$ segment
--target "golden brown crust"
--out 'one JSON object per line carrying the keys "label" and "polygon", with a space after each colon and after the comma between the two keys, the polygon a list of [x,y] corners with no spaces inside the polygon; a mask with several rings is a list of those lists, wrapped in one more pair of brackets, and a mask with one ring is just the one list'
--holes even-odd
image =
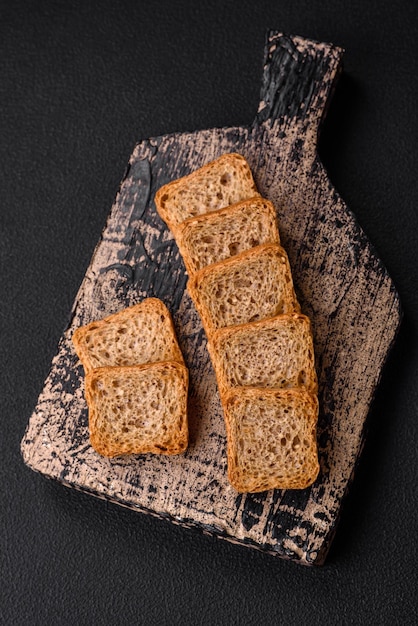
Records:
{"label": "golden brown crust", "polygon": [[300,313],[292,313],[232,327],[221,328],[212,333],[208,342],[208,347],[216,374],[220,395],[224,395],[231,387],[248,387],[285,388],[299,387],[305,389],[313,394],[317,394],[317,377],[315,369],[313,338],[311,324],[308,317]]}
{"label": "golden brown crust", "polygon": [[[156,209],[172,231],[189,274],[188,291],[199,313],[208,338],[208,347],[217,377],[227,434],[228,477],[231,484],[238,492],[257,492],[272,489],[304,489],[315,480],[319,470],[316,439],[316,427],[318,412],[317,383],[314,361],[312,332],[309,320],[300,313],[287,254],[280,245],[280,239],[274,207],[259,195],[227,202],[213,171],[222,163],[228,168],[229,159],[235,160],[234,167],[243,158],[238,155],[226,155],[183,178],[168,184],[156,193]],[[258,214],[254,209],[255,204],[263,208]]]}
{"label": "golden brown crust", "polygon": [[[299,312],[300,308],[295,294],[289,262],[285,250],[277,244],[265,244],[250,249],[230,258],[204,268],[189,279],[187,287],[199,313],[208,337],[217,329],[226,326],[231,326],[276,316],[283,313]],[[247,289],[246,284],[250,281],[255,281],[259,279],[265,282],[265,290],[269,290],[268,296],[257,289]],[[247,295],[246,301],[242,301],[241,295],[246,291]],[[230,306],[225,303],[229,298],[234,302]],[[219,295],[219,284],[223,293]],[[241,299],[236,298],[238,292]]]}
{"label": "golden brown crust", "polygon": [[[240,388],[229,391],[223,399],[227,439],[228,477],[231,484],[238,492],[258,492],[273,489],[305,489],[315,481],[319,472],[316,437],[316,428],[318,413],[318,399],[308,392],[299,389],[281,390],[258,388]],[[267,413],[268,428],[263,428],[263,417]]]}
{"label": "golden brown crust", "polygon": [[140,303],[78,329],[73,333],[73,344],[86,372],[85,383],[85,395],[89,410],[89,427],[91,444],[98,453],[110,457],[127,454],[138,454],[150,452],[157,454],[179,454],[187,448],[188,440],[187,407],[188,373],[177,340],[171,315],[162,301],[156,298],[148,298]]}
{"label": "golden brown crust", "polygon": [[[172,318],[169,311],[162,301],[157,298],[148,298],[139,303],[124,309],[101,320],[92,322],[75,330],[72,337],[73,344],[86,373],[97,367],[105,366],[134,365],[157,360],[172,360],[184,364],[184,360],[178,344]],[[148,325],[152,323],[154,339],[159,338],[159,349],[153,358],[151,359],[147,345],[152,338],[150,333],[143,337],[144,351],[142,355],[138,349],[118,350],[116,341],[119,328],[131,334],[134,329],[128,326],[140,318],[147,318]],[[138,336],[131,338],[138,342]],[[134,334],[139,335],[135,329]],[[97,346],[100,340],[101,346]]]}
{"label": "golden brown crust", "polygon": [[188,371],[185,366],[176,362],[160,362],[135,366],[111,367],[96,368],[88,373],[85,380],[85,393],[89,411],[89,428],[91,445],[101,455],[111,457],[122,455],[151,453],[168,455],[179,454],[186,450],[188,443],[187,400],[188,386]]}
{"label": "golden brown crust", "polygon": [[[156,192],[155,201],[157,212],[173,233],[178,225],[189,217],[205,212],[218,209],[238,201],[259,195],[248,164],[242,155],[235,153],[228,153],[210,162],[188,175],[170,182],[162,187]],[[214,205],[210,207],[207,198],[205,209],[201,211],[199,207],[204,205],[199,198],[212,173],[219,170],[238,176],[241,182],[239,194],[232,202],[226,197],[222,199],[216,199],[217,193],[210,192],[209,196]],[[192,194],[184,207],[178,200],[177,193],[188,189],[192,186],[197,188],[197,193]],[[194,195],[197,200],[194,207],[191,201]],[[223,185],[216,190],[221,194]]]}
{"label": "golden brown crust", "polygon": [[176,227],[174,235],[190,277],[207,265],[224,260],[239,253],[258,245],[269,243],[280,244],[280,239],[275,208],[270,201],[258,196],[215,211],[187,219]]}

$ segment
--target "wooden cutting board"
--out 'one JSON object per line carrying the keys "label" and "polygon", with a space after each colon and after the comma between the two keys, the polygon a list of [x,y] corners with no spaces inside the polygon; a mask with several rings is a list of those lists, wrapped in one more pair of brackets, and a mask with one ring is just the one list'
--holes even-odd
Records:
{"label": "wooden cutting board", "polygon": [[[391,280],[354,217],[332,185],[317,155],[317,135],[340,67],[342,50],[334,46],[272,32],[267,37],[260,103],[253,125],[160,136],[138,143],[75,302],[69,326],[63,334],[48,377],[22,441],[23,458],[29,467],[66,485],[188,527],[195,527],[220,537],[309,565],[323,563],[335,530],[341,504],[354,473],[363,442],[365,421],[384,361],[395,338],[401,317],[398,295]],[[319,385],[320,410],[318,436],[321,472],[315,484],[306,490],[271,491],[258,494],[238,495],[226,479],[225,429],[215,379],[199,317],[185,289],[187,278],[181,257],[169,231],[155,212],[154,195],[159,186],[190,172],[225,152],[240,152],[248,160],[260,192],[276,205],[282,242],[289,255],[298,299],[313,324]],[[186,454],[174,458],[143,455],[113,459],[102,458],[89,446],[87,409],[84,397],[84,373],[72,347],[71,336],[76,327],[114,312],[150,296],[160,297],[172,312],[181,347],[190,370],[190,445]]]}

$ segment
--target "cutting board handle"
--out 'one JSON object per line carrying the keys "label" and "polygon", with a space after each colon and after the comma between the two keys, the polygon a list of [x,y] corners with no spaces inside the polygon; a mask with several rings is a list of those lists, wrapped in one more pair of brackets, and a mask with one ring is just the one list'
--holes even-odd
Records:
{"label": "cutting board handle", "polygon": [[330,96],[341,68],[342,49],[331,44],[321,43],[295,36],[290,36],[274,31],[269,31],[266,38],[264,67],[259,108],[253,125],[280,119],[285,124],[300,124],[304,126],[313,126],[317,131],[325,115]]}

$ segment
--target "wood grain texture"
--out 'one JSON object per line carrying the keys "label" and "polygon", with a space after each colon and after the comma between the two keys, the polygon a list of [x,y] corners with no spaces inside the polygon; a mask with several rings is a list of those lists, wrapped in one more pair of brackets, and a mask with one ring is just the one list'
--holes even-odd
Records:
{"label": "wood grain texture", "polygon": [[[318,132],[340,67],[342,51],[334,46],[270,32],[267,38],[260,107],[252,126],[173,134],[142,141],[135,148],[115,202],[76,299],[69,324],[62,337],[47,380],[22,441],[22,457],[31,468],[64,483],[108,500],[305,564],[322,564],[329,548],[341,506],[362,447],[365,421],[385,359],[397,333],[401,316],[398,296],[391,279],[350,211],[331,184],[317,155]],[[157,215],[153,201],[156,190],[164,184],[190,172],[228,151],[241,153],[249,162],[259,191],[276,205],[282,242],[289,255],[298,299],[313,323],[320,406],[318,437],[321,471],[313,486],[303,491],[290,490],[238,495],[226,480],[225,428],[215,379],[200,319],[185,289],[187,278],[181,257],[169,231]],[[77,326],[106,316],[151,295],[162,299],[171,311],[181,347],[190,371],[190,445],[186,454],[173,458],[146,455],[112,459],[101,458],[89,445],[83,371],[72,347],[71,334]]]}

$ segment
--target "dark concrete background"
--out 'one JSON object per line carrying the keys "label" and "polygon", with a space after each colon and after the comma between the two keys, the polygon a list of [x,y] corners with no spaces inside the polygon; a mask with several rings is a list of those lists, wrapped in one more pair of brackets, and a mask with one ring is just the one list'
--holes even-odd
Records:
{"label": "dark concrete background", "polygon": [[[74,1],[0,2],[0,330],[2,365],[0,369],[0,474],[1,478],[0,549],[0,624],[415,624],[418,620],[417,586],[418,368],[418,285],[416,263],[418,248],[417,104],[418,98],[418,12],[413,3],[344,1],[207,2]],[[344,70],[322,134],[320,153],[335,185],[373,243],[398,288],[406,317],[387,364],[369,418],[367,443],[325,568],[309,569],[171,525],[74,492],[29,471],[20,460],[19,444],[46,376],[72,304],[109,211],[136,140],[172,132],[251,123],[258,103],[265,32],[270,28],[344,46]]]}

